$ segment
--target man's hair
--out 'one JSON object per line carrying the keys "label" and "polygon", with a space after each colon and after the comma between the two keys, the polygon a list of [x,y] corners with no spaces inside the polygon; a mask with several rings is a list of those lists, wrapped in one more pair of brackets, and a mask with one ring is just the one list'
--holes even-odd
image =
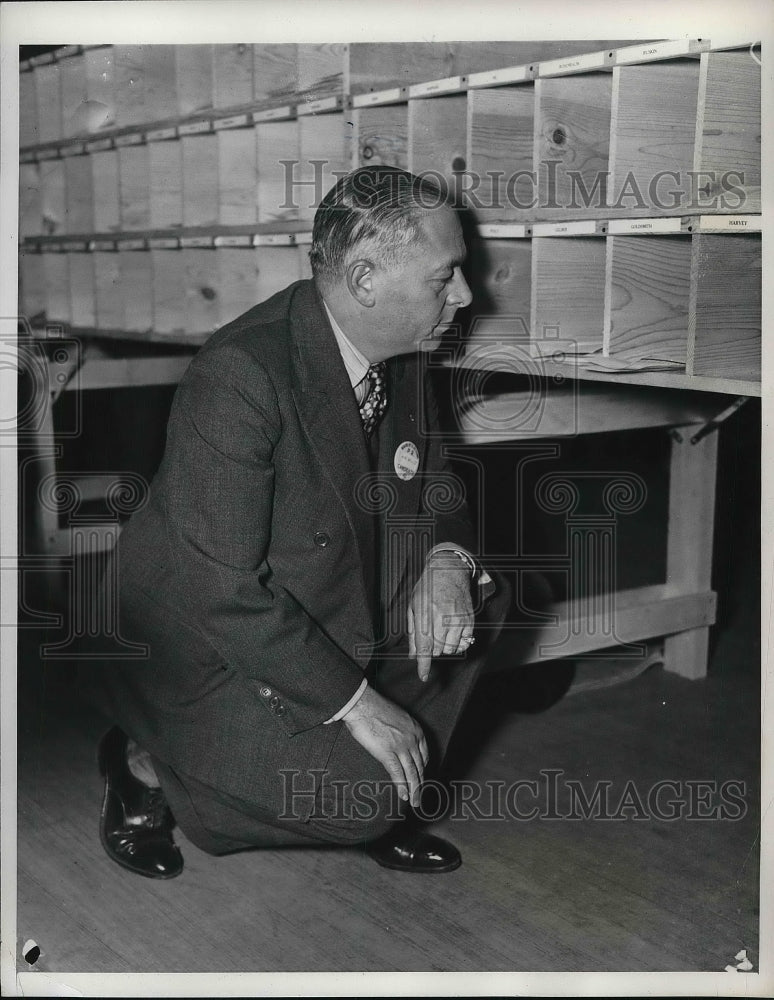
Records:
{"label": "man's hair", "polygon": [[309,256],[315,279],[324,284],[337,280],[342,276],[354,250],[363,251],[380,264],[393,264],[400,260],[407,247],[423,238],[422,220],[427,212],[447,203],[447,198],[439,185],[427,177],[420,177],[395,167],[379,165],[359,168],[342,177],[324,197],[315,214],[312,244]]}

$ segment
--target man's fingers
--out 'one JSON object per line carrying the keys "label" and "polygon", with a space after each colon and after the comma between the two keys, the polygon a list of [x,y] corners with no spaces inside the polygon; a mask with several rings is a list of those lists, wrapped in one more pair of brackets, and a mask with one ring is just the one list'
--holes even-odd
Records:
{"label": "man's fingers", "polygon": [[409,800],[410,791],[402,763],[399,757],[394,754],[389,754],[387,757],[383,758],[381,762],[387,771],[390,778],[397,788],[401,799],[405,801]]}
{"label": "man's fingers", "polygon": [[401,759],[409,793],[408,799],[412,805],[417,805],[419,800],[419,791],[421,784],[421,774],[417,766],[411,753],[406,753]]}
{"label": "man's fingers", "polygon": [[413,658],[417,655],[414,631],[415,631],[415,624],[413,610],[411,606],[409,606],[407,614],[407,631],[409,650],[409,656]]}

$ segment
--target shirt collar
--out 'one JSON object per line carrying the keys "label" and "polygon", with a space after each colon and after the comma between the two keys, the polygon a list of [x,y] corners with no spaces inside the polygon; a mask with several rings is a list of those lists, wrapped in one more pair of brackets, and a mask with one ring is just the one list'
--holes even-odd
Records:
{"label": "shirt collar", "polygon": [[330,311],[327,305],[323,300],[323,305],[328,317],[350,380],[350,384],[354,389],[366,376],[370,363],[345,335]]}

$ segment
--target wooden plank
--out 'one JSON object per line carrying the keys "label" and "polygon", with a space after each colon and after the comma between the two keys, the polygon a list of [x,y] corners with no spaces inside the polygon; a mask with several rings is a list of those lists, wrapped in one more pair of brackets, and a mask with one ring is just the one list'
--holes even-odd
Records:
{"label": "wooden plank", "polygon": [[465,199],[481,223],[504,221],[523,221],[534,217],[533,207],[537,194],[533,174],[534,116],[535,94],[533,85],[474,90],[468,93],[467,112],[468,116],[467,168],[476,184]]}
{"label": "wooden plank", "polygon": [[414,173],[432,172],[433,176],[443,180],[452,190],[459,189],[458,177],[467,169],[467,98],[465,93],[434,98],[416,99],[409,102],[409,130],[408,153],[409,169]]}
{"label": "wooden plank", "polygon": [[145,47],[143,82],[144,122],[152,122],[176,117],[178,113],[178,104],[176,91],[177,69],[175,45],[153,44]]}
{"label": "wooden plank", "polygon": [[153,329],[153,279],[151,251],[128,251],[119,253],[122,282],[122,297],[123,313],[121,326],[130,331],[147,332]]}
{"label": "wooden plank", "polygon": [[257,153],[255,132],[253,127],[219,131],[216,136],[218,156],[218,189],[219,223],[223,225],[251,224],[257,221]]}
{"label": "wooden plank", "polygon": [[43,230],[43,216],[40,171],[40,166],[35,163],[23,164],[19,164],[19,235],[22,240],[27,236],[42,234]]}
{"label": "wooden plank", "polygon": [[218,152],[216,135],[203,135],[183,136],[181,140],[183,171],[183,225],[188,226],[212,226],[218,223]]}
{"label": "wooden plank", "polygon": [[541,219],[568,219],[604,217],[607,193],[606,185],[609,162],[612,81],[610,73],[590,73],[572,77],[539,79],[535,83],[534,158],[533,168],[538,178],[538,203],[533,217]]}
{"label": "wooden plank", "polygon": [[701,55],[701,76],[694,170],[702,171],[699,187],[704,211],[759,212],[761,207],[761,66],[748,49],[728,52],[706,52]]}
{"label": "wooden plank", "polygon": [[148,145],[122,147],[118,149],[120,212],[121,229],[147,229],[150,225],[150,182]]}
{"label": "wooden plank", "polygon": [[299,171],[295,176],[300,179],[292,191],[293,199],[299,208],[298,219],[312,220],[317,204],[333,185],[337,178],[351,169],[352,128],[348,123],[348,116],[340,112],[318,116],[305,116],[297,121],[300,149]]}
{"label": "wooden plank", "polygon": [[94,217],[94,196],[92,170],[88,155],[68,157],[65,161],[66,211],[65,229],[69,233],[91,233],[95,230]]}
{"label": "wooden plank", "polygon": [[89,104],[89,115],[86,127],[88,132],[96,132],[101,129],[111,127],[116,124],[115,72],[113,46],[106,46],[83,51],[83,56],[85,64],[87,96]]}
{"label": "wooden plank", "polygon": [[68,255],[69,259],[69,275],[70,309],[71,323],[76,326],[96,326],[96,293],[94,263],[94,255],[90,253],[73,253]]}
{"label": "wooden plank", "polygon": [[602,348],[603,340],[606,247],[604,239],[592,237],[547,237],[533,240],[531,323],[531,336],[534,355],[554,355],[558,352],[573,354],[592,352]]}
{"label": "wooden plank", "polygon": [[223,326],[260,302],[258,290],[258,255],[254,248],[246,249],[226,247],[215,250],[215,260],[219,293],[219,323]]}
{"label": "wooden plank", "polygon": [[175,49],[176,72],[175,87],[177,99],[177,110],[180,115],[185,116],[198,111],[213,108],[213,46],[206,44],[176,44]]}
{"label": "wooden plank", "polygon": [[474,297],[471,309],[471,324],[468,348],[486,343],[528,344],[530,339],[531,293],[531,275],[532,257],[530,240],[503,240],[476,240],[470,245],[471,268],[471,285]]}
{"label": "wooden plank", "polygon": [[340,43],[308,44],[304,43],[297,46],[297,79],[299,92],[303,93],[308,100],[312,101],[342,92],[344,88],[345,65],[348,55],[348,45]]}
{"label": "wooden plank", "polygon": [[38,142],[43,143],[55,141],[63,137],[62,119],[60,66],[55,63],[49,65],[37,66],[34,71],[35,77],[35,91],[37,110]]}
{"label": "wooden plank", "polygon": [[607,245],[607,273],[604,330],[604,353],[634,359],[664,359],[685,363],[687,350],[691,260],[691,238],[686,236],[621,236],[608,236]]}
{"label": "wooden plank", "polygon": [[47,160],[40,163],[40,179],[41,205],[43,220],[43,231],[48,235],[59,235],[66,232],[66,184],[65,161],[61,160]]}
{"label": "wooden plank", "polygon": [[187,332],[194,333],[212,333],[219,325],[219,290],[217,286],[217,270],[216,251],[212,249],[184,249],[179,252],[182,258],[184,293],[184,300],[181,304],[184,315],[184,325]]}
{"label": "wooden plank", "polygon": [[113,65],[116,125],[122,127],[139,125],[145,120],[143,86],[143,79],[146,45],[114,45],[113,50]]}
{"label": "wooden plank", "polygon": [[59,63],[60,71],[63,135],[66,138],[88,133],[89,117],[86,66],[83,54],[79,54],[63,60]]}
{"label": "wooden plank", "polygon": [[609,190],[610,214],[631,217],[646,215],[678,214],[688,209],[692,199],[692,184],[690,172],[693,168],[699,81],[699,63],[693,60],[677,60],[655,64],[615,67],[613,71],[613,99],[611,125],[610,169],[611,173]]}
{"label": "wooden plank", "polygon": [[745,379],[761,379],[762,276],[761,237],[754,235],[722,235],[698,233],[693,235],[693,245],[689,326],[688,372],[697,375]]}
{"label": "wooden plank", "polygon": [[297,45],[293,43],[267,44],[253,44],[253,100],[260,101],[271,99],[279,99],[292,95],[298,88]]}
{"label": "wooden plank", "polygon": [[447,43],[417,42],[389,43],[354,43],[349,46],[349,77],[351,93],[357,94],[404,86],[423,81],[437,79],[452,75],[452,58],[450,49]]}
{"label": "wooden plank", "polygon": [[21,72],[19,76],[19,142],[21,147],[33,145],[39,142],[38,116],[35,80],[35,72],[31,71]]}
{"label": "wooden plank", "polygon": [[186,331],[184,269],[182,251],[174,250],[150,250],[151,255],[153,282],[153,328],[156,335],[175,334],[186,335]]}
{"label": "wooden plank", "polygon": [[173,117],[177,114],[177,102],[175,90],[176,67],[174,45],[147,45],[114,45],[115,96],[116,102],[116,124],[121,127],[137,125]]}
{"label": "wooden plank", "polygon": [[213,108],[226,108],[250,103],[253,98],[253,51],[251,45],[244,43],[235,44],[217,44],[212,46],[213,58]]}
{"label": "wooden plank", "polygon": [[[707,589],[711,586],[718,434],[709,434],[693,445],[688,439],[671,441],[667,565],[667,587],[674,593]],[[685,623],[665,640],[665,669],[690,679],[697,679],[706,675],[709,629],[698,623]]]}
{"label": "wooden plank", "polygon": [[105,252],[97,251],[91,254],[94,261],[95,295],[96,305],[96,326],[110,329],[119,327],[123,322],[123,298],[119,254],[115,252]]}
{"label": "wooden plank", "polygon": [[313,276],[311,265],[309,258],[309,246],[305,245],[301,245],[296,248],[298,257],[298,277],[301,279],[311,279]]}
{"label": "wooden plank", "polygon": [[353,113],[356,131],[357,161],[358,165],[391,165],[407,170],[408,122],[408,107],[404,104],[396,104],[357,109]]}
{"label": "wooden plank", "polygon": [[[288,199],[287,181],[289,177],[298,176],[300,154],[299,129],[294,120],[256,124],[255,129],[257,177],[257,222],[267,223],[297,219],[299,215],[298,207],[294,205],[292,197]],[[289,167],[284,166],[281,161],[289,161]]]}
{"label": "wooden plank", "polygon": [[164,141],[148,143],[148,160],[150,183],[150,228],[166,228],[182,226],[183,220],[183,174],[181,140]]}
{"label": "wooden plank", "polygon": [[96,232],[105,233],[117,231],[121,228],[120,207],[120,192],[118,150],[110,150],[89,154],[89,161],[91,166],[94,197],[94,226]]}
{"label": "wooden plank", "polygon": [[19,254],[19,302],[20,314],[31,323],[33,319],[46,311],[46,278],[43,254],[26,252],[22,249]]}
{"label": "wooden plank", "polygon": [[70,322],[69,266],[68,255],[63,253],[48,253],[42,254],[45,283],[45,308],[47,321]]}

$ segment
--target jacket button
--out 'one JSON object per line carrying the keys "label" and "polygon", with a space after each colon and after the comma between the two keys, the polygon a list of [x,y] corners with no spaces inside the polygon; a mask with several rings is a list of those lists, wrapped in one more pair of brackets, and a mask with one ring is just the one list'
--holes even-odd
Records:
{"label": "jacket button", "polygon": [[319,547],[323,548],[327,546],[330,541],[330,536],[325,532],[319,531],[314,534],[314,543]]}
{"label": "jacket button", "polygon": [[284,706],[280,704],[277,708],[275,714],[280,717],[285,715],[286,714],[286,710]]}
{"label": "jacket button", "polygon": [[270,688],[266,686],[262,686],[259,692],[262,698],[267,698],[271,696],[272,692]]}
{"label": "jacket button", "polygon": [[276,709],[279,704],[279,697],[275,696],[271,698],[270,705],[272,709]]}

